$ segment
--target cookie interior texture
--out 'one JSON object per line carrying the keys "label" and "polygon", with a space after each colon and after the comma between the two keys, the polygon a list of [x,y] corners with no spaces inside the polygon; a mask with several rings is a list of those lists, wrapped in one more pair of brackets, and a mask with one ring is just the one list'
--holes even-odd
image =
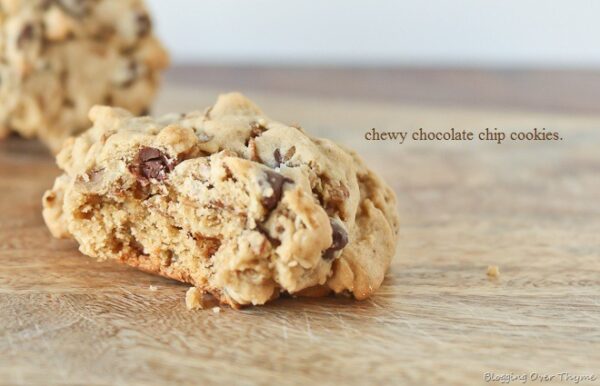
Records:
{"label": "cookie interior texture", "polygon": [[152,33],[151,19],[142,0],[0,0],[0,138],[14,131],[25,137],[40,137],[53,151],[58,151],[66,138],[89,128],[88,111],[96,104],[105,104],[127,108],[135,114],[142,114],[152,102],[159,80],[159,72],[169,64],[167,54]]}
{"label": "cookie interior texture", "polygon": [[43,198],[45,220],[54,236],[76,238],[84,254],[101,259],[114,259],[143,270],[189,283],[231,305],[262,304],[284,293],[313,296],[347,292],[359,299],[367,298],[380,286],[395,251],[398,228],[395,195],[364,163],[356,154],[325,139],[312,138],[302,129],[268,119],[256,105],[239,93],[220,95],[216,104],[204,112],[168,115],[161,118],[135,117],[123,109],[97,106],[89,114],[94,126],[77,138],[70,139],[56,158],[63,173]]}

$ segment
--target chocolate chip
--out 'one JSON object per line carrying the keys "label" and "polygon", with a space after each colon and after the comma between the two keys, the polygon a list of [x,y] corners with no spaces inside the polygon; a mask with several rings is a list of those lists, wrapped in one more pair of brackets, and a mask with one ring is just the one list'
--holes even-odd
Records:
{"label": "chocolate chip", "polygon": [[151,179],[155,179],[159,181],[163,181],[167,178],[167,174],[172,171],[175,165],[174,161],[168,158],[158,149],[147,147],[143,147],[139,152],[135,164],[129,170],[137,177],[140,182],[144,183]]}
{"label": "chocolate chip", "polygon": [[137,256],[148,256],[148,255],[144,253],[144,248],[143,244],[142,244],[134,238],[129,242],[129,246],[132,250]]}
{"label": "chocolate chip", "polygon": [[30,41],[33,39],[35,31],[33,24],[27,22],[19,34],[17,38],[17,48],[22,49],[28,41]]}
{"label": "chocolate chip", "polygon": [[63,106],[67,108],[74,108],[75,106],[75,102],[70,98],[66,97],[63,101]]}
{"label": "chocolate chip", "polygon": [[116,34],[116,29],[112,26],[102,26],[95,30],[93,37],[91,38],[95,40],[95,41],[100,42],[105,42],[111,38],[112,36]]}
{"label": "chocolate chip", "polygon": [[296,150],[295,146],[290,147],[287,152],[282,157],[280,149],[275,149],[274,153],[273,153],[275,161],[276,161],[278,166],[285,163],[290,160],[293,156],[295,154]]}
{"label": "chocolate chip", "polygon": [[145,177],[150,178],[154,178],[158,180],[165,180],[165,175],[166,165],[162,159],[157,159],[155,160],[150,160],[143,163],[141,167],[142,173]]}
{"label": "chocolate chip", "polygon": [[280,149],[276,148],[273,154],[274,158],[278,165],[280,165],[281,164],[283,160],[280,151]]}
{"label": "chocolate chip", "polygon": [[330,222],[332,229],[332,244],[323,254],[323,259],[330,260],[334,258],[336,252],[342,250],[348,243],[348,235],[346,231],[340,223],[336,220],[330,218]]}
{"label": "chocolate chip", "polygon": [[169,249],[170,250],[166,250],[163,258],[161,262],[161,265],[168,267],[172,265],[177,259],[175,256],[173,251]]}
{"label": "chocolate chip", "polygon": [[265,131],[268,129],[256,121],[254,121],[250,123],[251,130],[250,135],[251,138],[255,138],[259,136]]}
{"label": "chocolate chip", "polygon": [[149,161],[155,159],[161,158],[163,154],[162,153],[159,149],[152,148],[148,147],[145,147],[140,150],[139,154],[139,158],[144,162]]}
{"label": "chocolate chip", "polygon": [[283,190],[283,185],[287,182],[293,182],[291,179],[287,178],[280,174],[272,171],[266,171],[265,173],[267,181],[273,191],[271,195],[263,197],[262,201],[263,205],[269,210],[271,210],[276,207],[280,200],[282,196]]}
{"label": "chocolate chip", "polygon": [[136,16],[137,32],[137,34],[138,38],[142,38],[148,35],[150,32],[152,28],[152,23],[150,18],[148,14],[139,12]]}
{"label": "chocolate chip", "polygon": [[295,146],[291,146],[293,147],[289,148],[284,157],[284,162],[286,162],[290,160],[294,155],[296,151],[296,150]]}
{"label": "chocolate chip", "polygon": [[108,106],[112,106],[114,102],[114,99],[112,95],[110,94],[106,94],[103,100],[103,104]]}

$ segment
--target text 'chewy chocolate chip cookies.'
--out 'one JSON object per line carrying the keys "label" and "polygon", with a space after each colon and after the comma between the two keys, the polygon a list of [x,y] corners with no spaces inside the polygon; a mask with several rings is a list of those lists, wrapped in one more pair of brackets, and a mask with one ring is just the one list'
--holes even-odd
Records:
{"label": "text 'chewy chocolate chip cookies.'", "polygon": [[66,138],[89,127],[88,112],[94,104],[105,104],[127,108],[137,115],[143,113],[152,102],[159,80],[159,72],[169,64],[167,54],[152,33],[151,20],[142,0],[0,0],[0,138],[14,131],[25,137],[39,137],[54,151],[58,151]]}
{"label": "text 'chewy chocolate chip cookies.'", "polygon": [[379,288],[395,251],[398,227],[394,192],[363,164],[356,154],[324,139],[312,138],[300,128],[288,126],[269,119],[250,101],[239,93],[221,95],[216,104],[205,112],[169,115],[161,118],[137,117],[122,109],[96,106],[91,110],[92,128],[77,138],[69,140],[56,158],[64,173],[44,196],[44,219],[55,237],[73,237],[79,242],[81,253],[100,259],[113,259],[141,269],[192,284],[202,293],[209,293],[234,307],[250,304],[262,304],[284,293],[303,295],[350,293],[358,299],[366,298]]}

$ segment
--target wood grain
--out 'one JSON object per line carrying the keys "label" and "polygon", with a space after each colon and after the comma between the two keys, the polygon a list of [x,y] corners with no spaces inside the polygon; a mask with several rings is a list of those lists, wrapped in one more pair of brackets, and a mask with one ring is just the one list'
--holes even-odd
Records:
{"label": "wood grain", "polygon": [[[272,94],[250,93],[271,116],[290,123],[297,122],[318,135],[329,137],[358,150],[398,193],[402,229],[399,251],[382,289],[371,299],[361,302],[340,298],[310,299],[280,299],[267,306],[237,310],[187,312],[184,303],[186,286],[111,263],[98,263],[79,254],[73,242],[52,240],[40,217],[41,195],[58,173],[50,156],[37,144],[14,138],[0,144],[0,385],[71,385],[306,384],[310,382],[341,385],[388,384],[484,384],[484,372],[600,374],[600,157],[598,152],[600,117],[448,108],[353,100],[318,100]],[[446,128],[483,128],[488,126],[506,128],[549,127],[560,131],[565,140],[554,143],[522,143],[497,145],[489,143],[377,143],[364,141],[364,132],[372,127],[399,130],[417,127]],[[166,87],[156,109],[160,112],[204,107],[213,101],[217,93]],[[500,266],[500,278],[491,280],[485,273],[489,264]]]}

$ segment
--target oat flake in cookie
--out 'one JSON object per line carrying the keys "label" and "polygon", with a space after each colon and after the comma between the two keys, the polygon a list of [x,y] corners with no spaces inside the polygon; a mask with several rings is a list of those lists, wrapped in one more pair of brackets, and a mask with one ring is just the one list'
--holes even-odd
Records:
{"label": "oat flake in cookie", "polygon": [[168,65],[167,54],[152,33],[151,19],[142,0],[0,0],[0,138],[14,131],[25,137],[40,137],[53,151],[58,151],[64,139],[89,127],[88,112],[94,104],[103,104],[125,107],[135,114],[144,113],[151,103],[158,84],[159,71]]}
{"label": "oat flake in cookie", "polygon": [[73,237],[79,242],[81,252],[95,258],[116,260],[143,270],[186,282],[232,306],[264,303],[284,293],[319,297],[330,293],[352,293],[358,300],[368,297],[380,286],[395,251],[398,227],[394,192],[368,169],[357,155],[328,140],[311,137],[302,129],[270,120],[250,101],[239,93],[221,95],[216,104],[204,112],[171,115],[160,118],[137,117],[119,108],[95,107],[89,112],[94,127],[77,138],[69,139],[56,159],[64,172],[43,198],[45,221],[55,237]]}

